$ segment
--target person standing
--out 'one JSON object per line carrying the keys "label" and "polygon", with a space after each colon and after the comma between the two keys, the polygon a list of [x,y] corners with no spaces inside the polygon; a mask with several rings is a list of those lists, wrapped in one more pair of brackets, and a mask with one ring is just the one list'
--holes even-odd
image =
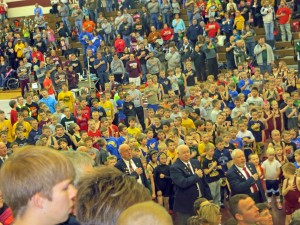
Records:
{"label": "person standing", "polygon": [[141,83],[141,78],[142,72],[141,67],[139,63],[135,58],[134,54],[132,52],[129,56],[129,60],[126,64],[126,72],[128,73],[129,79],[130,84],[131,82],[135,83],[136,86],[139,87]]}
{"label": "person standing", "polygon": [[236,67],[235,63],[234,50],[236,46],[236,44],[234,40],[235,39],[234,36],[230,36],[229,40],[230,41],[225,44],[226,49],[225,47],[226,54],[227,68],[228,69],[235,69]]}
{"label": "person standing", "polygon": [[[292,12],[290,8],[286,6],[286,4],[284,0],[281,0],[280,5],[276,13],[276,18],[280,19],[279,20],[279,24],[281,33],[281,41],[286,41],[286,40],[290,42],[292,40],[292,36],[290,22]],[[287,40],[286,38],[287,35]]]}
{"label": "person standing", "polygon": [[246,163],[245,155],[243,151],[239,149],[235,149],[232,153],[233,164],[234,163],[227,173],[227,178],[230,185],[231,189],[232,196],[239,194],[246,194],[250,196],[256,203],[261,203],[266,201],[265,193],[257,172],[255,166],[251,163]]}
{"label": "person standing", "polygon": [[[295,49],[297,53],[297,57],[298,67],[298,79],[300,76],[300,40],[296,43]],[[299,39],[300,39],[300,32],[298,35]]]}
{"label": "person standing", "polygon": [[265,5],[261,8],[261,14],[263,17],[264,26],[266,35],[266,40],[272,42],[273,44],[274,38],[274,8],[271,6],[269,0],[265,1]]}
{"label": "person standing", "polygon": [[141,161],[139,158],[133,158],[132,154],[132,150],[131,150],[129,145],[125,144],[121,144],[119,148],[119,153],[121,157],[121,158],[115,165],[115,167],[123,173],[129,176],[136,178],[137,182],[147,187],[147,181],[144,169],[143,168]]}
{"label": "person standing", "polygon": [[82,26],[83,16],[84,16],[82,11],[79,7],[78,5],[75,5],[73,10],[72,12],[72,16],[75,20],[75,26],[77,29],[78,33],[82,31]]}
{"label": "person standing", "polygon": [[151,108],[156,112],[158,108],[158,96],[159,92],[157,86],[154,86],[153,79],[154,78],[150,77],[147,82],[148,84],[144,91],[144,94],[147,99],[148,104],[147,107],[148,109]]}
{"label": "person standing", "polygon": [[196,199],[202,197],[212,201],[211,193],[208,185],[206,181],[199,161],[195,159],[190,159],[191,155],[189,147],[186,145],[179,145],[178,148],[178,157],[174,164],[170,167],[170,175],[175,187],[174,211],[175,211],[177,216],[175,224],[182,225],[186,224],[187,219],[194,214],[193,205]]}
{"label": "person standing", "polygon": [[108,78],[109,64],[104,56],[103,57],[101,52],[97,52],[97,57],[94,62],[94,69],[96,69],[97,73],[97,77],[100,79],[99,84],[99,90],[104,90],[104,84],[108,82]]}
{"label": "person standing", "polygon": [[70,23],[68,16],[69,16],[69,9],[66,5],[61,2],[60,1],[59,6],[60,4],[59,13],[62,18],[62,20],[67,27],[68,29],[69,34],[72,31]]}
{"label": "person standing", "polygon": [[204,53],[207,60],[208,74],[210,75],[214,75],[215,78],[217,78],[218,70],[218,56],[217,47],[215,43],[211,40],[209,36],[206,36],[205,39],[205,43],[202,48],[203,53]]}
{"label": "person standing", "polygon": [[158,18],[160,11],[160,6],[158,2],[156,1],[158,0],[152,0],[152,1],[148,3],[148,8],[150,15],[152,25],[157,29],[159,29],[159,25]]}
{"label": "person standing", "polygon": [[270,74],[271,72],[271,66],[274,62],[274,55],[271,46],[266,43],[265,42],[265,38],[263,37],[261,37],[258,42],[254,49],[254,55],[256,56],[257,64],[259,65],[261,74],[264,74],[265,71],[268,71]]}

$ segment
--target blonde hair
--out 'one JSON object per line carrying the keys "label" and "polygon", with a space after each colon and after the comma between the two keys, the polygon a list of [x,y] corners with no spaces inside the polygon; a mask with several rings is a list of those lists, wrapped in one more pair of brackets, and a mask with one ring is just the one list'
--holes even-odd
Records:
{"label": "blonde hair", "polygon": [[269,154],[275,154],[275,152],[274,148],[269,147],[266,152],[267,156]]}
{"label": "blonde hair", "polygon": [[199,210],[199,216],[203,219],[207,220],[208,222],[213,224],[217,224],[219,223],[220,207],[218,205],[211,203],[209,204],[204,204]]}
{"label": "blonde hair", "polygon": [[39,193],[50,201],[52,200],[52,188],[57,184],[65,180],[69,179],[73,180],[75,177],[75,173],[73,165],[69,159],[62,154],[47,147],[35,146],[27,146],[17,151],[6,160],[1,169],[0,174],[0,188],[3,194],[5,201],[10,207],[12,210],[14,217],[21,217],[24,213],[27,207],[28,202],[35,194]]}
{"label": "blonde hair", "polygon": [[[78,201],[77,210],[77,218],[81,225],[98,224],[115,225],[118,218],[123,211],[134,204],[151,200],[150,192],[144,186],[137,182],[135,178],[122,173],[122,172],[113,167],[103,166],[95,168],[82,176],[78,184],[77,203]],[[128,194],[133,193],[135,194]]]}

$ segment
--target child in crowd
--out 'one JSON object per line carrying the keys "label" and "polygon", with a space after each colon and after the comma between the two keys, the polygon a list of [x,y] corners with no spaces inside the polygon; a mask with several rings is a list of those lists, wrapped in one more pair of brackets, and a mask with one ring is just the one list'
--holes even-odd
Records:
{"label": "child in crowd", "polygon": [[266,152],[267,156],[267,160],[266,160],[262,163],[262,167],[264,171],[264,175],[266,180],[266,186],[267,198],[269,206],[271,206],[272,196],[275,195],[277,208],[281,211],[282,207],[280,200],[279,182],[279,178],[281,171],[280,169],[281,165],[275,158],[275,150],[272,148],[268,148]]}

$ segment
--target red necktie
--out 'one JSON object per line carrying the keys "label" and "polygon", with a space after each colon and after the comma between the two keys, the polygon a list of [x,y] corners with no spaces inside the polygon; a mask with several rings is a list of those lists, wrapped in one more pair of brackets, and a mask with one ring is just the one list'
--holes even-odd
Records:
{"label": "red necktie", "polygon": [[131,161],[129,161],[129,165],[130,173],[131,174],[134,170],[132,166]]}
{"label": "red necktie", "polygon": [[[243,167],[244,172],[246,173],[247,179],[251,177],[246,167]],[[258,192],[258,188],[256,184],[254,184],[250,187],[252,187],[254,192]]]}

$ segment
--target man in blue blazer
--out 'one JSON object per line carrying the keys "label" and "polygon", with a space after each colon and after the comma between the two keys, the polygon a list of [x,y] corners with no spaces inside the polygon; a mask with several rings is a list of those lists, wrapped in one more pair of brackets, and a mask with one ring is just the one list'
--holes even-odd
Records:
{"label": "man in blue blazer", "polygon": [[186,145],[179,145],[178,148],[178,158],[175,162],[170,169],[170,175],[175,187],[174,210],[176,214],[176,218],[175,224],[181,225],[185,225],[188,218],[194,214],[193,204],[197,198],[202,197],[212,200],[211,192],[208,185],[206,181],[199,161],[194,159],[190,159],[191,156],[189,147]]}
{"label": "man in blue blazer", "polygon": [[246,159],[243,151],[239,149],[235,149],[232,153],[233,164],[234,163],[227,173],[227,179],[230,185],[231,190],[233,195],[240,194],[247,194],[257,203],[265,202],[266,200],[265,193],[258,175],[255,166],[251,163],[246,163]]}
{"label": "man in blue blazer", "polygon": [[138,158],[133,158],[132,155],[132,151],[129,146],[130,145],[125,144],[121,144],[119,148],[119,151],[121,158],[115,165],[116,168],[127,175],[135,177],[139,183],[145,185],[143,186],[148,187],[147,182],[146,176],[140,159]]}

